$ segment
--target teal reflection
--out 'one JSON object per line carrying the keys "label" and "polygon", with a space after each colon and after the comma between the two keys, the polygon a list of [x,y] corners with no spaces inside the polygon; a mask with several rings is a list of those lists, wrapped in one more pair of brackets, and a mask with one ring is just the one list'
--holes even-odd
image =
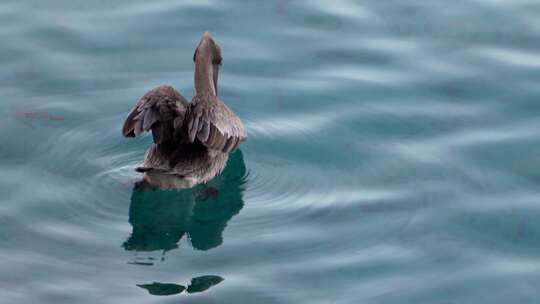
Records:
{"label": "teal reflection", "polygon": [[183,292],[183,291],[187,288],[181,285],[170,283],[164,283],[154,282],[151,284],[143,284],[135,285],[139,287],[147,290],[149,294],[157,296],[165,296],[179,294]]}
{"label": "teal reflection", "polygon": [[139,287],[147,290],[149,294],[157,296],[166,296],[179,294],[187,289],[187,292],[191,294],[205,291],[214,286],[220,283],[224,280],[222,277],[214,275],[206,275],[204,276],[196,277],[191,279],[191,282],[186,289],[186,287],[182,285],[171,283],[166,283],[154,282],[150,284],[141,284],[135,285]]}
{"label": "teal reflection", "polygon": [[194,278],[191,279],[191,282],[187,289],[188,294],[189,293],[196,293],[204,291],[218,284],[224,280],[222,277],[213,275],[205,275],[207,276],[202,276]]}
{"label": "teal reflection", "polygon": [[238,150],[231,154],[224,172],[205,185],[199,185],[190,189],[170,190],[162,190],[154,188],[143,182],[136,184],[132,194],[129,215],[129,221],[132,226],[132,234],[122,245],[125,250],[132,251],[150,251],[161,250],[165,252],[177,248],[180,241],[185,234],[194,249],[201,250],[208,250],[223,244],[223,232],[229,220],[241,210],[244,204],[242,196],[246,177],[246,169],[241,150]]}

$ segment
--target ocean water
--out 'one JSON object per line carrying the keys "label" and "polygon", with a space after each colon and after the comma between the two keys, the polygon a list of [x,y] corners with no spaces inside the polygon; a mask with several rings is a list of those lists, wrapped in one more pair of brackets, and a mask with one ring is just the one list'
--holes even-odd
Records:
{"label": "ocean water", "polygon": [[[296,0],[260,1],[72,1],[5,0],[0,3],[0,195],[0,303],[464,303],[538,303],[540,276],[540,20],[540,2],[527,0],[411,1]],[[244,121],[250,137],[231,158],[224,173],[211,182],[213,192],[203,186],[181,191],[138,192],[133,185],[141,177],[135,170],[152,138],[124,139],[119,131],[128,111],[147,90],[162,84],[172,84],[188,98],[194,96],[192,55],[202,33],[208,29],[223,49],[224,60],[220,78],[220,96]]]}

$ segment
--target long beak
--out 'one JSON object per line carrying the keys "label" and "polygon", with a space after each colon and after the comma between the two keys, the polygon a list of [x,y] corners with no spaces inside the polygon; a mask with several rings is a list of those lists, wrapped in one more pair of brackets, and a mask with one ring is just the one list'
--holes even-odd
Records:
{"label": "long beak", "polygon": [[213,78],[214,88],[216,96],[218,96],[218,81],[219,65],[217,64],[213,64]]}

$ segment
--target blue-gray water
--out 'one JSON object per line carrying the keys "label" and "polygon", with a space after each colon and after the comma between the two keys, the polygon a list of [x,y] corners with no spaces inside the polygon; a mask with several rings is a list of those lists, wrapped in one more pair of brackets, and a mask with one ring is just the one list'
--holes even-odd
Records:
{"label": "blue-gray water", "polygon": [[[269,1],[62,1],[20,0],[0,3],[0,197],[0,303],[511,303],[538,302],[540,277],[540,137],[540,3],[536,1],[471,0],[467,1],[309,1],[291,0]],[[212,182],[219,192],[197,189],[174,192],[133,192],[133,183],[140,176],[132,170],[139,164],[152,137],[129,140],[122,137],[119,129],[127,113],[141,95],[159,84],[172,84],[190,99],[193,95],[193,52],[204,30],[209,30],[222,46],[224,59],[220,77],[220,97],[244,120],[250,138],[232,158],[225,173]]]}

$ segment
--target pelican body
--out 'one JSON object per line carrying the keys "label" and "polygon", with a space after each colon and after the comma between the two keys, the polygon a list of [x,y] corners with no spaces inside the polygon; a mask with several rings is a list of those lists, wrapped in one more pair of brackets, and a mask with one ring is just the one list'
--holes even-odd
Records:
{"label": "pelican body", "polygon": [[151,131],[154,142],[145,153],[143,166],[136,170],[144,173],[144,179],[151,184],[163,188],[186,188],[201,183],[206,183],[221,172],[227,163],[229,153],[238,147],[248,137],[240,118],[218,98],[218,73],[222,60],[221,49],[208,32],[204,32],[193,58],[195,65],[195,84],[196,94],[190,103],[173,87],[165,85],[154,88],[141,97],[126,119],[122,130],[124,137],[135,137],[146,131]]}

